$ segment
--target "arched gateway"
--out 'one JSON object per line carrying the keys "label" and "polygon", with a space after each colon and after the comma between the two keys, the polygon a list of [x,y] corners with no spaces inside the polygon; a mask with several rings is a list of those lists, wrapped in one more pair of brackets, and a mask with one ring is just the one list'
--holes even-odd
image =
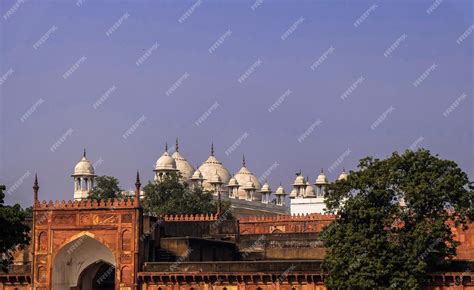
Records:
{"label": "arched gateway", "polygon": [[53,289],[63,290],[78,289],[86,290],[101,289],[114,289],[115,277],[115,268],[116,264],[114,255],[111,250],[94,238],[92,234],[88,233],[84,233],[79,237],[73,240],[61,248],[54,257],[52,279],[52,285]]}
{"label": "arched gateway", "polygon": [[140,260],[140,240],[142,225],[142,213],[138,198],[119,201],[98,202],[94,201],[40,202],[35,198],[33,230],[33,264],[32,273],[34,289],[70,290],[121,289],[137,289],[137,273]]}

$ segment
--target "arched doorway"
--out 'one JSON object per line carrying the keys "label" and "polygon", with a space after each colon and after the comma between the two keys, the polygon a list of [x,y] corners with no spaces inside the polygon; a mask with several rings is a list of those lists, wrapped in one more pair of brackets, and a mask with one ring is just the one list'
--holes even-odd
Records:
{"label": "arched doorway", "polygon": [[[114,289],[115,273],[115,259],[113,254],[110,249],[96,239],[90,234],[84,234],[70,242],[58,251],[54,258],[52,281],[52,290],[75,290]],[[97,284],[101,286],[96,289]]]}
{"label": "arched doorway", "polygon": [[115,267],[112,265],[103,261],[98,261],[85,268],[81,273],[77,285],[77,289],[84,290],[115,290]]}

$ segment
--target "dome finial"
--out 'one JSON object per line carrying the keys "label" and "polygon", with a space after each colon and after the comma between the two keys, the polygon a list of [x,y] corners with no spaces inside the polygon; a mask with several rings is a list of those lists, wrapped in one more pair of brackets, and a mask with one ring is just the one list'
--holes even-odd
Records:
{"label": "dome finial", "polygon": [[83,153],[83,157],[86,158],[86,150],[84,147]]}
{"label": "dome finial", "polygon": [[324,173],[323,168],[321,168],[321,173]]}
{"label": "dome finial", "polygon": [[178,152],[179,152],[179,145],[178,138],[176,138],[175,151]]}
{"label": "dome finial", "polygon": [[211,146],[211,156],[214,156],[214,146],[212,141]]}
{"label": "dome finial", "polygon": [[168,145],[166,141],[165,144],[165,152],[168,152]]}
{"label": "dome finial", "polygon": [[246,164],[245,155],[243,155],[243,159],[242,163],[243,167],[246,167]]}

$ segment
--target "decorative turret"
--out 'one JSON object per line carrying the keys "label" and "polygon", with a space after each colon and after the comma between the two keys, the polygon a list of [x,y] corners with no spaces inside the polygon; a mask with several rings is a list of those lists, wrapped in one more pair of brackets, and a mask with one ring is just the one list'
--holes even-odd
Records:
{"label": "decorative turret", "polygon": [[176,169],[181,173],[181,177],[183,181],[189,181],[193,175],[195,171],[193,167],[191,165],[181,154],[179,150],[179,146],[178,139],[176,139],[175,151],[172,156],[176,163]]}
{"label": "decorative turret", "polygon": [[95,175],[94,169],[90,161],[86,157],[86,151],[84,148],[83,156],[81,160],[77,163],[74,169],[74,173],[71,175],[74,179],[74,199],[79,200],[87,198],[89,192],[94,185],[94,181]]}
{"label": "decorative turret", "polygon": [[255,190],[256,190],[255,186],[250,177],[249,178],[249,179],[243,188],[245,190],[246,194],[246,200],[250,201],[254,200]]}
{"label": "decorative turret", "polygon": [[329,183],[327,178],[322,168],[321,171],[317,178],[315,182],[316,188],[316,195],[319,197],[325,196],[324,195],[326,187]]}
{"label": "decorative turret", "polygon": [[198,169],[197,168],[190,179],[193,187],[195,188],[197,186],[202,187],[202,184],[204,179],[202,174],[200,170]]}
{"label": "decorative turret", "polygon": [[214,175],[211,178],[209,182],[213,187],[214,191],[214,195],[220,195],[221,187],[223,183],[222,180],[218,174],[216,170]]}
{"label": "decorative turret", "polygon": [[39,187],[37,175],[35,172],[35,178],[33,187],[34,193],[34,197],[33,206],[35,207],[37,205],[38,201],[38,195]]}
{"label": "decorative turret", "polygon": [[287,195],[284,188],[280,182],[280,186],[277,189],[275,193],[276,199],[276,205],[280,206],[284,206],[285,203],[284,202],[285,196]]}
{"label": "decorative turret", "polygon": [[229,198],[238,198],[238,190],[240,185],[239,184],[234,176],[233,176],[230,180],[227,186],[228,190]]}
{"label": "decorative turret", "polygon": [[176,162],[175,159],[170,156],[168,152],[168,146],[166,142],[165,147],[165,151],[162,155],[156,162],[155,169],[154,168],[155,176],[155,180],[156,182],[160,182],[164,176],[174,172],[177,172],[178,170],[176,166]]}
{"label": "decorative turret", "polygon": [[347,180],[347,178],[348,174],[345,172],[345,168],[343,168],[343,170],[339,177],[338,176],[338,180]]}
{"label": "decorative turret", "polygon": [[262,187],[260,191],[262,195],[261,203],[268,204],[270,200],[270,196],[272,192],[272,191],[267,181],[266,181],[264,185]]}
{"label": "decorative turret", "polygon": [[306,185],[306,181],[300,171],[299,173],[295,174],[297,175],[293,184],[292,185],[293,187],[292,194],[290,194],[290,198],[295,198],[293,197],[300,198],[304,197],[305,193]]}

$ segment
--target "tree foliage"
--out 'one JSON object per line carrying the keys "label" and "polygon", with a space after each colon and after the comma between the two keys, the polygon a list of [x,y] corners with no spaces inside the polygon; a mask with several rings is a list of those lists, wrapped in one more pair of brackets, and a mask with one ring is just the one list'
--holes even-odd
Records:
{"label": "tree foliage", "polygon": [[13,254],[15,250],[24,248],[29,242],[29,235],[28,235],[30,228],[25,222],[27,215],[26,211],[21,208],[19,204],[11,206],[4,205],[4,199],[5,195],[2,191],[6,189],[4,185],[0,185],[0,253],[2,260],[0,265],[0,269],[4,271],[8,271],[8,267],[13,260]]}
{"label": "tree foliage", "polygon": [[118,199],[123,198],[122,194],[122,190],[119,185],[119,180],[112,176],[97,176],[94,181],[95,183],[87,199],[97,200]]}
{"label": "tree foliage", "polygon": [[[179,174],[171,174],[164,176],[162,181],[158,183],[154,182],[149,182],[144,188],[144,194],[143,207],[147,213],[158,216],[163,215],[194,214],[214,214],[217,210],[217,202],[213,200],[213,196],[211,192],[205,191],[202,187],[198,186],[191,188],[185,183],[181,181]],[[222,202],[222,212],[228,212],[227,210],[230,206],[228,203]]]}
{"label": "tree foliage", "polygon": [[431,155],[428,150],[421,149],[415,152],[407,150],[404,154],[393,153],[388,159],[381,160],[370,157],[359,160],[359,170],[350,172],[347,180],[337,181],[329,186],[325,198],[328,209],[339,216],[322,234],[323,241],[328,250],[322,267],[328,275],[326,282],[329,288],[385,288],[408,289],[421,288],[425,281],[427,273],[437,267],[445,266],[456,253],[457,242],[453,238],[450,225],[466,225],[473,215],[474,188],[467,175],[452,161],[440,159],[437,155]]}

